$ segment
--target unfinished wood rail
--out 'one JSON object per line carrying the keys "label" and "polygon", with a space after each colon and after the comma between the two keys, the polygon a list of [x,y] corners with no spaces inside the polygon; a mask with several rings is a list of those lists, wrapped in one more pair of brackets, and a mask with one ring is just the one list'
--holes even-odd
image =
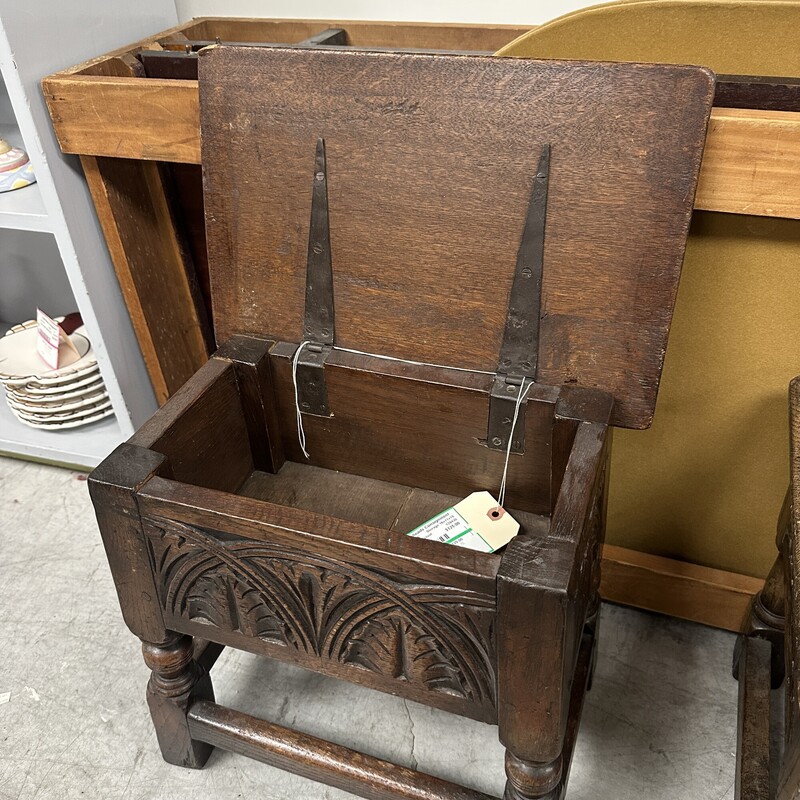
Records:
{"label": "unfinished wood rail", "polygon": [[[144,80],[60,73],[44,80],[43,87],[63,152],[86,155],[200,164],[198,81],[155,79]],[[800,218],[800,113],[715,108],[712,114],[694,207],[701,210],[775,217]]]}

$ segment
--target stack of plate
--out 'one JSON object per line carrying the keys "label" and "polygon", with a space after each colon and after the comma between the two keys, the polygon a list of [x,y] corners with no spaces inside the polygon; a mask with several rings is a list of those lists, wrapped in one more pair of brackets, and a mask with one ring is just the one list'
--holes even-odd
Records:
{"label": "stack of plate", "polygon": [[114,413],[84,326],[78,328],[69,336],[81,357],[67,366],[54,370],[48,369],[38,355],[36,348],[38,334],[36,320],[31,320],[11,328],[0,340],[0,380],[5,388],[7,402],[14,416],[22,423],[31,427],[46,430],[62,430],[90,424]]}

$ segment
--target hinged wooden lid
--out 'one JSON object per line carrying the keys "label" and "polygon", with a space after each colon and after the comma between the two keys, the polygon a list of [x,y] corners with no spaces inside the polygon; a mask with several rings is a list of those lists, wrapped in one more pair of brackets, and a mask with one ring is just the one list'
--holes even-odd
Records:
{"label": "hinged wooden lid", "polygon": [[490,372],[497,370],[511,284],[538,159],[545,143],[551,146],[540,329],[538,381],[599,387],[615,394],[614,425],[646,428],[652,418],[713,93],[713,76],[702,68],[662,65],[538,61],[472,56],[216,47],[200,53],[201,128],[208,243],[217,341],[236,333],[268,334],[288,341],[302,341],[310,208],[317,139],[325,138],[337,345],[374,353]]}

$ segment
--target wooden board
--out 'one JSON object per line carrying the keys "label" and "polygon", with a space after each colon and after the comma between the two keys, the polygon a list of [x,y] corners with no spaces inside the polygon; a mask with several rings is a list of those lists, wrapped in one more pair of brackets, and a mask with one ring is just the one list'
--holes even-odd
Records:
{"label": "wooden board", "polygon": [[[200,164],[198,82],[148,79],[123,79],[59,74],[44,79],[43,86],[60,146],[67,153]],[[695,202],[695,209],[728,213],[791,218],[800,218],[800,183],[792,179],[800,167],[800,113],[717,108],[712,113]]]}
{"label": "wooden board", "polygon": [[764,581],[760,579],[607,544],[603,548],[600,592],[603,600],[640,608],[736,632],[743,631],[752,597],[764,586]]}
{"label": "wooden board", "polygon": [[200,51],[201,125],[213,306],[218,343],[234,333],[267,334],[290,341],[301,341],[310,200],[316,139],[326,139],[337,344],[391,356],[481,370],[496,370],[513,271],[540,151],[547,142],[552,146],[542,302],[539,381],[601,388],[616,395],[614,425],[646,428],[652,416],[713,92],[713,77],[701,68],[646,65],[540,62],[461,56],[217,47]]}
{"label": "wooden board", "polygon": [[202,305],[196,301],[199,291],[193,284],[194,272],[186,247],[176,228],[159,165],[152,162],[83,156],[82,163],[96,209],[157,398],[163,404],[207,359],[206,326]]}

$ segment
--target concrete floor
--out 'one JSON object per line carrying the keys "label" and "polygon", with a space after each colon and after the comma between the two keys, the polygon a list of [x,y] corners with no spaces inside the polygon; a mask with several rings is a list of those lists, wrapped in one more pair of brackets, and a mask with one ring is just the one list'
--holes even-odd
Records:
{"label": "concrete floor", "polygon": [[[192,771],[166,765],[160,758],[143,696],[147,675],[136,641],[123,625],[83,478],[74,472],[0,458],[0,799],[7,800],[94,798],[101,800],[234,800],[338,800],[351,796],[228,753],[215,752],[204,771]],[[737,686],[729,672],[734,636],[725,632],[608,605],[603,610],[601,645],[594,687],[587,699],[568,791],[569,800],[721,800],[733,797]],[[492,726],[463,720],[419,705],[236,652],[225,652],[213,671],[218,701],[500,796],[503,787],[502,752]]]}

